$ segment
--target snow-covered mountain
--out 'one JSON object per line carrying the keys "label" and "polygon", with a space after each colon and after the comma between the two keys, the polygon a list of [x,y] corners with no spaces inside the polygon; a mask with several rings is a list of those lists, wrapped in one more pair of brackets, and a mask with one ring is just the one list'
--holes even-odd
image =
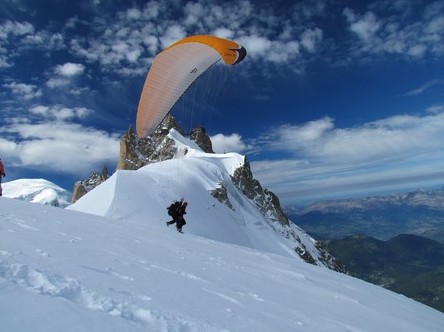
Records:
{"label": "snow-covered mountain", "polygon": [[50,205],[58,207],[67,207],[70,203],[71,192],[68,191],[49,181],[42,179],[20,179],[2,183],[4,197],[12,198],[27,201],[29,202]]}
{"label": "snow-covered mountain", "polygon": [[[264,251],[226,243],[207,238],[201,233],[215,227],[216,222],[209,217],[223,208],[220,204],[207,205],[207,200],[199,203],[194,201],[198,196],[188,192],[191,203],[185,235],[163,225],[165,218],[159,207],[192,182],[187,181],[167,195],[168,183],[160,184],[153,178],[144,186],[140,179],[148,180],[154,174],[144,169],[139,172],[123,172],[108,183],[120,188],[114,204],[92,193],[82,203],[84,210],[96,200],[97,212],[107,210],[105,217],[5,198],[0,199],[0,331],[66,332],[83,331],[165,331],[204,332],[219,331],[271,331],[292,332],[377,331],[406,332],[441,331],[444,324],[444,314],[405,297],[346,275],[306,263],[291,256],[288,250],[275,247]],[[250,225],[251,216],[245,216],[242,227],[258,227],[257,234],[261,234],[264,225]],[[222,227],[217,227],[223,237],[227,237],[229,232]],[[233,233],[234,242],[247,240]],[[227,219],[227,228],[233,232],[233,227]],[[135,196],[132,192],[146,187]],[[124,206],[125,200],[133,210]]]}
{"label": "snow-covered mountain", "polygon": [[245,165],[245,157],[235,153],[217,154],[203,152],[195,143],[184,137],[173,128],[168,136],[169,144],[174,144],[175,158],[151,164],[135,170],[118,170],[107,180],[72,204],[67,209],[98,215],[122,221],[132,220],[141,224],[147,223],[165,226],[165,222],[171,219],[166,212],[166,208],[175,200],[185,198],[189,204],[186,217],[187,223],[184,229],[186,233],[201,236],[206,238],[296,258],[301,258],[314,264],[335,268],[336,260],[318,246],[317,242],[292,223],[283,224],[273,209],[266,209],[255,200],[264,198],[246,197],[233,181],[234,174]]}

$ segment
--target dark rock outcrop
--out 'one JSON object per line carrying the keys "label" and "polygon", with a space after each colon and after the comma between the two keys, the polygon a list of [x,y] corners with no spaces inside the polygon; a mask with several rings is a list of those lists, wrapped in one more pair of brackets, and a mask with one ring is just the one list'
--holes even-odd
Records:
{"label": "dark rock outcrop", "polygon": [[235,170],[233,175],[232,180],[235,185],[245,196],[254,201],[256,205],[263,214],[268,216],[268,217],[277,221],[282,225],[289,225],[289,221],[288,218],[282,210],[278,197],[272,192],[262,187],[258,180],[254,179],[251,170],[250,165],[246,157],[245,157],[243,166]]}
{"label": "dark rock outcrop", "polygon": [[206,130],[202,127],[197,127],[192,129],[190,135],[190,139],[196,142],[196,143],[204,152],[209,153],[215,153],[212,149],[212,144],[211,140],[207,134],[206,135]]}
{"label": "dark rock outcrop", "polygon": [[101,174],[94,172],[87,178],[85,180],[76,182],[74,186],[72,198],[71,199],[71,203],[75,202],[84,195],[91,190],[109,178],[107,167],[104,164]]}
{"label": "dark rock outcrop", "polygon": [[146,165],[157,162],[173,158],[173,157],[176,152],[174,145],[174,141],[168,137],[169,130],[173,128],[183,135],[184,133],[183,129],[178,125],[174,118],[168,115],[154,133],[144,138],[140,138],[136,135],[131,127],[128,130],[123,136],[120,143],[120,152],[117,167],[118,170],[136,170]]}

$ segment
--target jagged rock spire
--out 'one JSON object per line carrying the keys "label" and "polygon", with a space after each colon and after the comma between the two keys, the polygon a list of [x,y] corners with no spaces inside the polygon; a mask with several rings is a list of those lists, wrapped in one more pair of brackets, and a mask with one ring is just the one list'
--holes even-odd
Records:
{"label": "jagged rock spire", "polygon": [[209,153],[215,153],[212,149],[212,144],[211,140],[206,133],[206,130],[202,127],[197,127],[192,129],[190,135],[190,139],[196,142],[196,143],[204,152]]}
{"label": "jagged rock spire", "polygon": [[82,181],[77,181],[74,186],[73,193],[71,200],[71,204],[75,202],[81,197],[101,183],[105,181],[109,178],[108,170],[105,164],[100,175],[96,172],[91,173],[89,177]]}

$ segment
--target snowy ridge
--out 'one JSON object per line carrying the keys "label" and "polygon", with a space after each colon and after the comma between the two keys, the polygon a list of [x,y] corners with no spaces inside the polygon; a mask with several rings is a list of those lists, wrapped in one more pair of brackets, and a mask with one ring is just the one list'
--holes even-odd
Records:
{"label": "snowy ridge", "polygon": [[71,194],[66,190],[49,181],[42,179],[19,179],[8,182],[2,184],[4,197],[12,198],[30,202],[61,207],[67,207],[70,203],[70,198]]}
{"label": "snowy ridge", "polygon": [[174,331],[190,332],[211,331],[317,331],[389,331],[393,332],[440,331],[444,323],[444,314],[400,295],[333,271],[317,267],[291,258],[219,242],[188,234],[179,234],[164,226],[114,219],[2,198],[0,204],[0,287],[0,323],[3,331],[157,331],[161,332]]}

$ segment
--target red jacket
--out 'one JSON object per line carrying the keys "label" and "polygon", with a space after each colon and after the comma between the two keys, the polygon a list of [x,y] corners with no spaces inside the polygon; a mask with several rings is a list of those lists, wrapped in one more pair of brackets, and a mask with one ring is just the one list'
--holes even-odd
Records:
{"label": "red jacket", "polygon": [[0,174],[1,176],[5,176],[5,173],[4,166],[1,160],[0,161]]}

